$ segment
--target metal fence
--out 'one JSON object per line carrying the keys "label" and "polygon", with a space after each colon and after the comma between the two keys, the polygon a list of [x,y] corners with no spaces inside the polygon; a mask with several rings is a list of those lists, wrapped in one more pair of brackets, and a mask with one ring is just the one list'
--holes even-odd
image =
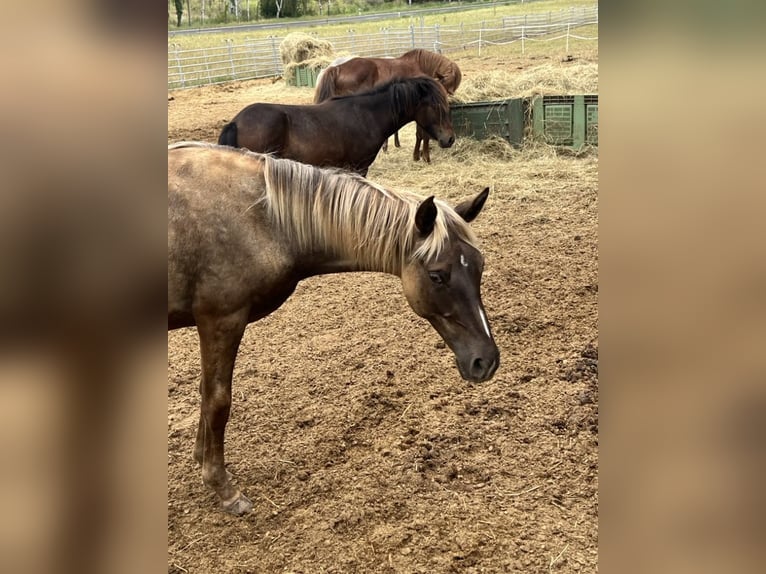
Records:
{"label": "metal fence", "polygon": [[[555,12],[506,17],[484,21],[477,25],[448,27],[415,25],[403,28],[384,29],[377,33],[357,34],[350,30],[348,35],[324,38],[332,43],[337,55],[348,54],[371,57],[398,56],[409,50],[417,48],[433,50],[444,54],[468,48],[481,50],[483,46],[503,44],[519,41],[524,45],[525,40],[565,32],[568,41],[571,29],[583,26],[598,24],[598,6],[566,9]],[[271,37],[263,39],[254,39],[235,44],[231,39],[224,40],[221,47],[182,50],[177,44],[168,44],[168,90],[243,80],[283,75],[283,66],[278,48],[283,38]],[[582,39],[598,39],[573,36]]]}

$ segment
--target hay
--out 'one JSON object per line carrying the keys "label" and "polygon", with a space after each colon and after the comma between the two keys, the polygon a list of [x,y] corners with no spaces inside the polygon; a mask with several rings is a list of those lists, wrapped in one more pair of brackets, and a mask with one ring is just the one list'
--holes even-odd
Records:
{"label": "hay", "polygon": [[284,38],[279,47],[282,63],[286,66],[291,63],[302,63],[320,58],[328,59],[328,64],[335,56],[334,48],[331,42],[302,33],[290,33]]}
{"label": "hay", "polygon": [[506,70],[494,70],[482,73],[472,77],[464,77],[461,85],[455,95],[451,97],[451,101],[457,103],[498,100],[519,97],[528,97],[536,95],[551,95],[598,94],[598,65],[592,62],[572,65],[545,64],[516,73],[511,73]]}
{"label": "hay", "polygon": [[330,65],[330,64],[334,58],[325,56],[320,56],[313,58],[297,62],[290,62],[285,64],[284,69],[284,76],[289,78],[293,76],[293,72],[295,68],[302,67],[308,68],[314,70],[319,70],[325,68]]}

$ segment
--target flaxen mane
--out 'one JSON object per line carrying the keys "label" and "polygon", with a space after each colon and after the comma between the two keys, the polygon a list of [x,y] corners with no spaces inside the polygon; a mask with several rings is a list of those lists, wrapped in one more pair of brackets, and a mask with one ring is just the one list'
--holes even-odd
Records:
{"label": "flaxen mane", "polygon": [[184,147],[209,147],[252,156],[264,162],[265,194],[262,199],[280,231],[288,236],[298,248],[309,252],[331,250],[354,259],[364,269],[376,269],[397,274],[410,258],[427,262],[437,258],[449,239],[458,239],[475,246],[476,239],[468,224],[446,203],[436,199],[437,217],[433,232],[418,245],[418,237],[414,222],[417,208],[424,198],[409,192],[387,190],[355,174],[331,169],[322,169],[290,160],[276,158],[268,155],[211,144],[191,142],[170,145],[168,149]]}
{"label": "flaxen mane", "polygon": [[267,156],[265,164],[266,200],[270,212],[280,228],[303,249],[314,250],[334,249],[355,259],[362,268],[398,273],[409,258],[427,261],[437,258],[450,236],[475,245],[475,238],[469,227],[449,205],[437,200],[437,220],[433,232],[416,248],[418,238],[414,223],[417,206],[425,199],[411,193],[391,191],[376,185],[357,175],[335,170],[322,169],[292,161]]}

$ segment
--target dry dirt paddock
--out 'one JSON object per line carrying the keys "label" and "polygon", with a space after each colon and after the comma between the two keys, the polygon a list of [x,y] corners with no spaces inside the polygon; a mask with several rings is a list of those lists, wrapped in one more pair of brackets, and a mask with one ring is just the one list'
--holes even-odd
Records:
{"label": "dry dirt paddock", "polygon": [[[597,254],[598,156],[594,151],[577,157],[541,147],[517,151],[494,141],[482,145],[459,139],[451,150],[433,150],[431,166],[411,161],[415,130],[409,125],[402,135],[403,147],[378,156],[367,177],[389,187],[436,195],[455,202],[490,185],[490,198],[474,226],[486,258],[482,295],[501,354],[501,366],[493,380],[476,386],[460,380],[452,355],[432,328],[408,309],[396,277],[367,273],[315,278],[304,283],[281,309],[247,329],[235,369],[232,413],[226,438],[229,468],[256,506],[245,519],[223,515],[213,494],[205,489],[192,455],[198,408],[199,355],[195,330],[187,329],[168,333],[168,571],[175,573],[300,573],[597,572],[598,457],[597,316]],[[247,104],[257,101],[309,102],[313,91],[264,80],[169,93],[168,142],[193,139],[215,141],[222,124]],[[503,69],[512,75],[545,63],[569,67],[555,58],[524,59],[496,54],[489,56],[455,56],[464,72],[464,83],[481,71]]]}

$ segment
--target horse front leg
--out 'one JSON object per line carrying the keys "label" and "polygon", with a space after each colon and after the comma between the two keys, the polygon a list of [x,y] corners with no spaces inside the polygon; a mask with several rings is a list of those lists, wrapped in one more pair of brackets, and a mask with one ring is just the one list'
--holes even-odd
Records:
{"label": "horse front leg", "polygon": [[397,148],[401,147],[400,142],[398,135],[398,131],[397,130],[394,134],[394,144]]}
{"label": "horse front leg", "polygon": [[428,135],[424,135],[423,140],[423,145],[422,154],[423,160],[427,163],[431,162],[430,154],[430,150],[429,143],[430,139]]}
{"label": "horse front leg", "polygon": [[420,157],[420,150],[421,140],[422,142],[424,137],[423,132],[418,125],[416,128],[416,138],[415,145],[413,153],[413,161],[419,161]]}
{"label": "horse front leg", "polygon": [[252,502],[230,483],[230,474],[225,470],[224,447],[224,435],[230,412],[232,376],[238,348],[247,323],[248,313],[246,309],[223,318],[198,318],[197,322],[199,335],[202,365],[201,400],[200,420],[194,456],[202,466],[202,477],[204,484],[216,492],[225,511],[238,516],[245,514],[252,509]]}

